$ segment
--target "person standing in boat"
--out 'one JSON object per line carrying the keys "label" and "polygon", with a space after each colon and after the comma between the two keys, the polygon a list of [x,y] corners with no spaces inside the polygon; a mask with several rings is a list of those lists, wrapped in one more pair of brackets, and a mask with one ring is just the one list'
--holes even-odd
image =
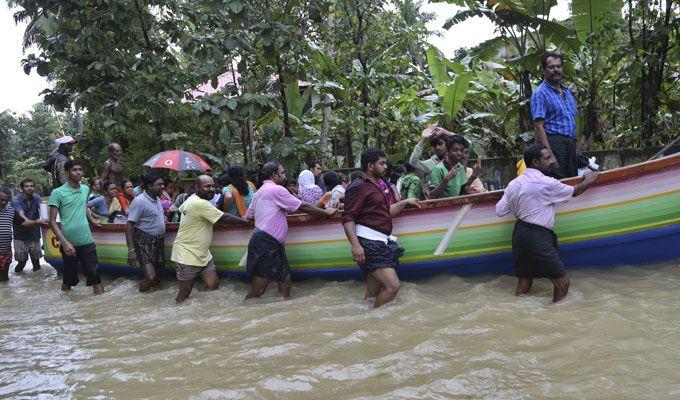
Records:
{"label": "person standing in boat", "polygon": [[255,229],[249,241],[247,253],[247,268],[248,274],[251,278],[251,285],[245,299],[257,298],[264,294],[271,279],[277,281],[279,295],[285,299],[289,298],[292,281],[284,245],[288,227],[286,214],[299,211],[314,215],[326,217],[333,215],[337,210],[333,208],[323,209],[302,201],[294,196],[283,186],[286,182],[286,175],[283,166],[271,160],[262,167],[261,174],[263,184],[255,195],[245,217],[255,220]]}
{"label": "person standing in boat", "polygon": [[553,303],[561,300],[568,292],[570,282],[558,252],[557,237],[553,231],[555,211],[555,204],[564,203],[581,194],[598,179],[599,174],[591,171],[586,173],[582,182],[575,186],[566,185],[548,175],[554,166],[555,162],[551,152],[542,143],[536,143],[525,149],[524,158],[527,168],[521,175],[510,182],[501,199],[496,205],[496,214],[501,217],[511,213],[517,218],[512,237],[512,244],[515,274],[518,278],[516,293],[517,296],[530,292],[534,278],[549,278],[554,286]]}
{"label": "person standing in boat", "polygon": [[430,185],[429,199],[435,199],[459,196],[463,187],[468,184],[465,168],[461,162],[463,161],[466,147],[468,145],[466,139],[459,135],[443,136],[447,150],[447,154],[442,162],[434,166],[431,172]]}
{"label": "person standing in boat", "polygon": [[[67,160],[63,166],[68,179],[65,184],[53,190],[48,201],[49,211],[49,225],[60,244],[63,261],[63,276],[62,291],[68,291],[79,282],[77,271],[80,265],[86,277],[86,286],[92,286],[95,294],[104,294],[104,289],[98,270],[98,261],[95,242],[88,223],[99,226],[96,222],[92,221],[87,211],[87,199],[89,195],[89,187],[81,183],[82,175],[82,167],[79,161]],[[60,218],[60,224],[56,222],[58,214]]]}
{"label": "person standing in boat", "polygon": [[123,170],[120,162],[120,158],[122,154],[122,147],[117,143],[110,143],[107,147],[109,155],[108,159],[104,163],[99,179],[103,182],[113,182],[118,188],[122,188],[123,182]]}
{"label": "person standing in boat", "polygon": [[248,220],[223,212],[211,204],[210,200],[214,198],[216,192],[216,188],[213,178],[207,175],[201,175],[196,180],[195,184],[196,192],[182,203],[178,210],[181,215],[180,226],[172,250],[171,259],[176,265],[176,273],[179,284],[179,291],[175,302],[180,303],[188,298],[192,290],[195,278],[200,275],[206,285],[205,291],[215,290],[219,285],[219,281],[212,255],[209,249],[213,236],[213,225],[219,221],[235,224],[248,224]]}
{"label": "person standing in boat", "polygon": [[165,232],[165,220],[163,207],[159,197],[164,190],[164,182],[163,178],[153,173],[148,173],[142,176],[142,184],[144,191],[131,202],[126,227],[126,238],[128,249],[128,265],[133,265],[135,261],[139,262],[145,277],[139,282],[139,291],[144,292],[158,283],[158,275],[165,266],[165,250],[164,246]]}
{"label": "person standing in boat", "polygon": [[554,178],[559,179],[576,176],[578,175],[576,140],[576,117],[578,113],[576,100],[570,89],[561,83],[563,75],[563,65],[564,57],[561,53],[552,52],[544,54],[541,58],[541,64],[544,80],[533,93],[530,100],[530,106],[536,134],[536,141],[544,145],[551,154],[555,160],[555,166],[551,174]]}
{"label": "person standing in boat", "polygon": [[67,182],[67,174],[64,169],[64,164],[69,158],[74,151],[74,147],[77,142],[72,136],[61,136],[54,141],[57,146],[57,149],[51,153],[49,157],[43,166],[43,169],[51,173],[52,181],[52,189],[55,189]]}
{"label": "person standing in boat", "polygon": [[417,199],[411,198],[397,202],[390,206],[386,195],[379,185],[379,180],[383,178],[387,169],[386,156],[382,149],[370,148],[361,153],[361,173],[350,183],[345,193],[345,210],[342,216],[343,228],[350,243],[353,259],[360,267],[366,278],[367,287],[365,299],[375,298],[373,306],[376,308],[391,301],[398,293],[400,284],[396,271],[399,265],[398,258],[404,253],[404,249],[397,246],[396,238],[392,235],[392,217],[396,216],[409,205],[419,207]]}
{"label": "person standing in boat", "polygon": [[[453,135],[451,133],[442,128],[432,124],[425,128],[409,159],[409,164],[413,166],[423,177],[423,187],[427,193],[429,187],[430,175],[433,168],[446,158],[447,152],[445,139],[446,135]],[[424,145],[425,141],[429,141],[431,150],[434,154],[430,158],[423,160],[420,159],[424,150]]]}

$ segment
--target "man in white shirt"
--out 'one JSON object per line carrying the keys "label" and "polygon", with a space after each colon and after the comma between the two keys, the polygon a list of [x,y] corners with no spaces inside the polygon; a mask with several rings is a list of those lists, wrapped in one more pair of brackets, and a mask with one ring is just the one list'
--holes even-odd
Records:
{"label": "man in white shirt", "polygon": [[512,212],[517,219],[512,239],[515,274],[518,278],[516,295],[526,294],[531,288],[534,278],[549,278],[554,285],[553,303],[559,301],[567,294],[570,283],[557,249],[557,238],[552,229],[554,224],[554,205],[567,202],[573,197],[578,196],[597,180],[599,173],[587,171],[582,182],[572,187],[546,175],[554,168],[555,161],[551,153],[543,144],[535,143],[524,151],[524,158],[527,168],[521,175],[510,182],[503,196],[496,206],[496,213],[500,217]]}

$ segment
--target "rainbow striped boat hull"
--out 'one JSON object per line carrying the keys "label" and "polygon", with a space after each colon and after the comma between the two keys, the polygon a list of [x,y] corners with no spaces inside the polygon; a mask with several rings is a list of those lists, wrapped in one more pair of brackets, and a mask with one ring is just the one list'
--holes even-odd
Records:
{"label": "rainbow striped boat hull", "polygon": [[[555,229],[559,239],[560,254],[568,268],[647,264],[668,260],[680,259],[680,154],[654,161],[612,170],[601,174],[597,184],[568,203],[557,207]],[[399,274],[402,279],[417,279],[442,274],[471,275],[512,273],[511,235],[515,220],[512,216],[500,218],[495,215],[495,204],[502,195],[502,191],[423,202],[421,209],[407,210],[394,219],[394,234],[406,251],[400,262]],[[353,263],[349,247],[339,218],[319,220],[307,215],[290,216],[286,249],[294,279],[317,278],[336,280],[363,278],[360,269]],[[246,277],[243,261],[252,227],[216,226],[211,249],[219,274],[225,276]],[[126,265],[127,250],[123,225],[108,225],[94,231],[101,272],[112,275],[141,275],[140,268]],[[43,233],[45,238],[45,259],[58,269],[63,265],[57,242],[52,232],[46,229]],[[166,239],[167,260],[177,231],[177,225],[169,224]],[[566,183],[579,182],[574,178]],[[174,273],[169,267],[167,273]]]}

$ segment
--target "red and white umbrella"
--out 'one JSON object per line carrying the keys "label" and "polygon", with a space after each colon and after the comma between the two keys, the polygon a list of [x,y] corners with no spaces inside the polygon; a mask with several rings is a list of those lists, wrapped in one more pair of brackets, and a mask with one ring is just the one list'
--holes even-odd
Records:
{"label": "red and white umbrella", "polygon": [[158,168],[169,169],[180,172],[193,170],[200,171],[211,170],[210,166],[200,157],[193,153],[180,150],[170,150],[161,152],[155,155],[145,162],[143,165],[152,168]]}

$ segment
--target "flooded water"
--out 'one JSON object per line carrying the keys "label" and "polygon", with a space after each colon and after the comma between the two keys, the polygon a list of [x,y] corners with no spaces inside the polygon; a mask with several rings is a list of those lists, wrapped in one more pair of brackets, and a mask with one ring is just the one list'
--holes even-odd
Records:
{"label": "flooded water", "polygon": [[237,281],[223,281],[219,291],[210,293],[195,291],[184,305],[173,304],[177,283],[167,280],[158,291],[146,294],[136,292],[137,281],[130,278],[106,279],[107,294],[95,298],[83,285],[66,294],[59,292],[60,282],[51,268],[10,276],[12,282],[0,285],[0,398],[57,398],[338,399],[416,399],[429,398],[496,399],[541,398],[656,399],[680,398],[680,266],[679,262],[645,267],[571,271],[572,289],[565,301],[552,306],[550,283],[537,281],[530,297],[513,297],[515,280],[509,276],[465,278],[442,276],[419,282],[404,282],[396,303],[374,311],[362,298],[364,288],[360,282],[333,282],[309,281],[295,284],[292,301],[279,301],[271,290],[263,299],[244,304],[245,285]]}

